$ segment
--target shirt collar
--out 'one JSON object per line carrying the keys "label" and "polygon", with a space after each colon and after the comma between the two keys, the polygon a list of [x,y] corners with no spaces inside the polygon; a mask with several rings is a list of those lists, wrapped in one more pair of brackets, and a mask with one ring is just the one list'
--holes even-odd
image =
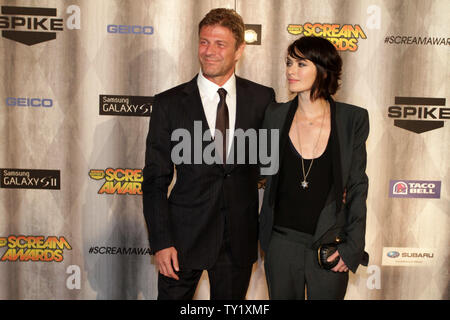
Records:
{"label": "shirt collar", "polygon": [[[201,69],[198,75],[197,82],[199,89],[201,92],[209,97],[214,97],[217,93],[218,89],[221,88],[221,87],[204,77],[204,76]],[[232,75],[222,87],[223,88],[227,91],[227,95],[229,95],[234,96],[236,92],[236,78],[234,72]]]}

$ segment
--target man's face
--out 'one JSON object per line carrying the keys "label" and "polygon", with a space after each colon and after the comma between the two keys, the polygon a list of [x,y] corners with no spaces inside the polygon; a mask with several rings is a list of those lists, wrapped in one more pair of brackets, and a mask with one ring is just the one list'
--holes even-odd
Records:
{"label": "man's face", "polygon": [[202,71],[206,78],[220,86],[224,84],[234,72],[235,64],[242,54],[245,44],[243,44],[236,49],[236,41],[231,30],[225,27],[218,25],[211,26],[205,26],[201,28],[199,35],[199,40],[198,55]]}

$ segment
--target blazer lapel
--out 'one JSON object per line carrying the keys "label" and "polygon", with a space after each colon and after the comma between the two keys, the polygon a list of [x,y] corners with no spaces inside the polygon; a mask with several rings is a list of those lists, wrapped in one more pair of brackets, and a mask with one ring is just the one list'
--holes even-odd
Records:
{"label": "blazer lapel", "polygon": [[[274,128],[281,128],[280,138],[279,143],[279,166],[283,165],[282,164],[284,149],[289,137],[289,133],[290,129],[298,104],[298,97],[296,96],[292,101],[285,104],[287,107],[286,113],[281,116],[282,121],[279,125],[275,125]],[[269,195],[269,202],[270,206],[274,207],[275,201],[275,195],[277,191],[277,187],[279,178],[279,174],[280,170],[279,169],[275,176],[273,176],[272,181],[271,191]]]}
{"label": "blazer lapel", "polygon": [[339,111],[333,99],[329,98],[330,108],[330,112],[332,131],[331,139],[332,147],[332,167],[334,182],[334,187],[336,203],[336,212],[340,211],[342,204],[343,187],[342,176],[342,166],[341,149],[339,129],[341,124],[343,124],[342,119],[338,119],[337,116]]}
{"label": "blazer lapel", "polygon": [[351,163],[351,159],[353,142],[350,134],[351,130],[349,121],[349,117],[344,114],[344,110],[341,108],[339,108],[339,103],[336,104],[336,128],[338,152],[340,152],[336,156],[340,161],[339,165],[341,174],[340,181],[343,188],[345,186],[348,179],[349,172]]}
{"label": "blazer lapel", "polygon": [[328,99],[330,104],[331,130],[330,142],[332,145],[332,169],[334,182],[328,195],[324,208],[321,213],[319,218],[314,236],[314,242],[319,240],[321,236],[336,223],[336,216],[342,207],[342,200],[344,187],[343,184],[343,174],[342,163],[346,160],[342,158],[341,154],[351,154],[346,150],[342,148],[342,137],[345,132],[341,129],[346,127],[345,119],[341,114],[339,107],[336,104],[332,98]]}

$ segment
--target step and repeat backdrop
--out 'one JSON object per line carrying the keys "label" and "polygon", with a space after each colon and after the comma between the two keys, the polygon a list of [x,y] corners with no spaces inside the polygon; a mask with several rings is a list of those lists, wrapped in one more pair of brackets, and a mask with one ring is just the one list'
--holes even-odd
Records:
{"label": "step and repeat backdrop", "polygon": [[[329,39],[339,50],[344,62],[343,84],[335,99],[367,108],[369,113],[371,129],[367,145],[369,186],[366,249],[370,254],[370,264],[351,275],[346,299],[449,299],[449,217],[450,107],[449,24],[450,0],[301,0],[39,0],[0,0],[0,243],[0,299],[155,299],[157,295],[157,272],[151,255],[142,211],[141,188],[146,138],[154,95],[193,78],[200,68],[197,59],[198,23],[209,10],[216,7],[235,8],[246,22],[246,50],[237,68],[238,75],[274,88],[279,102],[293,98],[284,79],[286,47],[300,36],[318,35]],[[254,267],[247,299],[268,299],[261,256]],[[196,293],[196,299],[209,299],[207,275],[203,275]]]}

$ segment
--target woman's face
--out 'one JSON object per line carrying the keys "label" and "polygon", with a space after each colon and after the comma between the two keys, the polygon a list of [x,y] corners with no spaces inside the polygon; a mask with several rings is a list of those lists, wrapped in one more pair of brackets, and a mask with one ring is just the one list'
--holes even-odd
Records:
{"label": "woman's face", "polygon": [[289,55],[288,55],[286,59],[286,75],[288,82],[288,86],[290,91],[296,93],[309,93],[316,79],[317,71],[316,67],[313,62],[305,58],[297,59]]}

